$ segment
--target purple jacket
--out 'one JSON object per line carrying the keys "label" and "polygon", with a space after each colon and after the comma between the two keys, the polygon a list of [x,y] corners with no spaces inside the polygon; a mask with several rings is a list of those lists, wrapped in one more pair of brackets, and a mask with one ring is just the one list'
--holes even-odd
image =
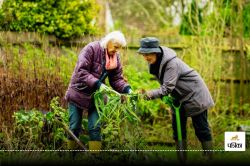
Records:
{"label": "purple jacket", "polygon": [[[105,62],[105,49],[101,47],[100,42],[96,41],[90,43],[83,48],[78,56],[78,60],[71,78],[71,80],[65,95],[66,102],[72,102],[81,108],[88,108],[91,102],[92,94],[96,91],[98,82],[104,70],[103,65]],[[110,70],[108,72],[108,76],[111,87],[120,93],[123,93],[125,89],[129,86],[122,76],[122,68],[119,56],[118,57],[118,61],[117,59],[118,64],[116,69]]]}

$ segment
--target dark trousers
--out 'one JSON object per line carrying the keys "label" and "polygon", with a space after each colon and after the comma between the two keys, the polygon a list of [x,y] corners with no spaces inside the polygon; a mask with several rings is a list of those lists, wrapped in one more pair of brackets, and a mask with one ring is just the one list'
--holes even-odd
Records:
{"label": "dark trousers", "polygon": [[[197,115],[190,117],[192,118],[192,122],[195,132],[196,135],[200,142],[211,141],[212,139],[211,131],[208,123],[207,116],[207,110],[206,110],[201,113]],[[185,114],[185,110],[184,109],[180,109],[180,116],[181,126],[182,138],[184,141],[187,137],[187,129],[186,131],[187,119],[188,118]],[[172,122],[173,134],[173,138],[174,140],[178,140],[177,133],[176,116],[173,112],[172,115]]]}
{"label": "dark trousers", "polygon": [[[91,141],[101,141],[100,124],[101,123],[97,123],[99,116],[95,106],[92,102],[90,106],[88,109],[88,128],[89,136]],[[69,127],[72,132],[77,136],[75,137],[79,137],[79,135],[82,129],[82,116],[83,110],[75,105],[74,103],[70,103],[68,104],[69,112]],[[68,138],[71,139],[73,138]]]}

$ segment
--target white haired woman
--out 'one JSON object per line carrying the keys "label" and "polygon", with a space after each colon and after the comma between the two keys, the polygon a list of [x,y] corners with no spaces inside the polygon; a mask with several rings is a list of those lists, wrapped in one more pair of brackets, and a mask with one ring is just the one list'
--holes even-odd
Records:
{"label": "white haired woman", "polygon": [[[89,144],[89,149],[98,152],[101,148],[101,143],[100,124],[95,125],[99,117],[93,100],[92,95],[97,89],[105,87],[104,80],[108,77],[110,84],[112,88],[120,93],[131,93],[131,88],[127,82],[124,79],[122,75],[122,67],[120,61],[119,55],[119,51],[122,47],[126,46],[126,41],[124,35],[119,31],[113,31],[105,36],[104,38],[99,41],[95,41],[88,44],[82,49],[80,53],[66,93],[65,98],[68,103],[69,113],[69,126],[71,131],[78,137],[81,130],[82,113],[84,109],[88,109],[88,127],[90,139]],[[75,149],[75,144],[72,138],[69,138],[68,145],[68,149]]]}

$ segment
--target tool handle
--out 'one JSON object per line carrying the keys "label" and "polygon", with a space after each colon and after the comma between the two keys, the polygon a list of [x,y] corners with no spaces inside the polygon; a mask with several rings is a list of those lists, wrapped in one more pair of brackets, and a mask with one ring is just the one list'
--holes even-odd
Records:
{"label": "tool handle", "polygon": [[68,128],[66,125],[56,118],[55,117],[56,122],[58,122],[64,129],[76,142],[83,150],[88,150],[86,148],[79,139],[75,136],[73,132],[69,129]]}

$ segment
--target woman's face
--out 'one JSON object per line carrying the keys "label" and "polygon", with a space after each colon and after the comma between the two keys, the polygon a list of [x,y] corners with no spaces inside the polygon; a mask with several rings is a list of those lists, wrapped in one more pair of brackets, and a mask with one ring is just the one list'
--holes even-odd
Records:
{"label": "woman's face", "polygon": [[107,44],[107,51],[109,56],[113,56],[114,55],[118,52],[119,52],[120,48],[121,50],[121,45],[119,43],[111,41],[110,40]]}
{"label": "woman's face", "polygon": [[156,53],[150,53],[148,54],[142,54],[145,60],[150,64],[154,64],[156,62],[157,58],[157,57]]}

